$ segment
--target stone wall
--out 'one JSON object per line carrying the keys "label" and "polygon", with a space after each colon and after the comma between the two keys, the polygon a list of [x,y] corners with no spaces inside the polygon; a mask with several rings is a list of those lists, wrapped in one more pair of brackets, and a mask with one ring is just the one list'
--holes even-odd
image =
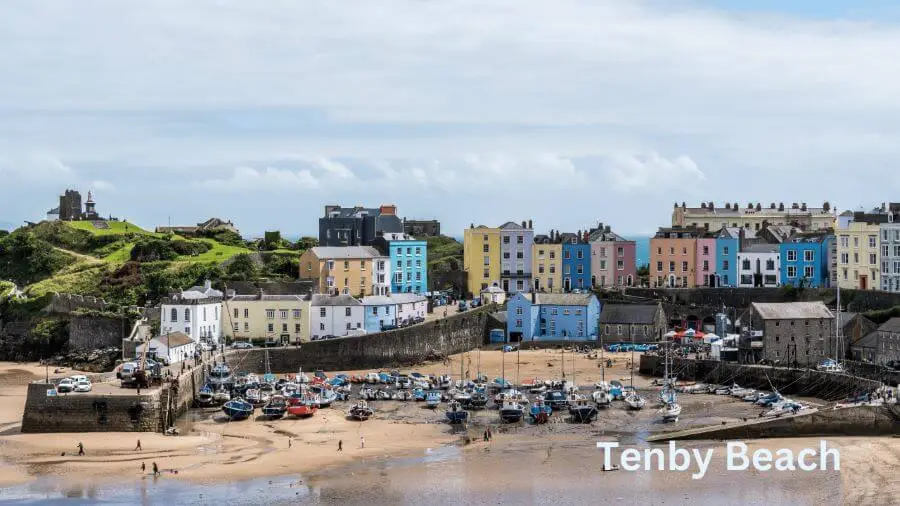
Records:
{"label": "stone wall", "polygon": [[113,318],[111,317],[72,315],[69,324],[69,351],[87,351],[109,347],[120,347],[123,339],[127,338],[134,324],[129,319],[122,317]]}
{"label": "stone wall", "polygon": [[[773,385],[783,394],[811,396],[827,400],[838,400],[843,399],[856,392],[875,390],[882,385],[881,381],[842,374],[835,374],[806,369],[793,369],[741,364],[708,360],[672,359],[670,374],[680,379],[700,381],[710,383],[728,385],[735,383],[744,387],[771,390]],[[640,363],[640,374],[662,376],[664,372],[664,357],[652,355],[642,355]]]}
{"label": "stone wall", "polygon": [[232,350],[227,353],[228,362],[234,370],[261,373],[266,372],[266,357],[267,353],[271,373],[295,373],[302,367],[306,372],[318,369],[335,371],[380,368],[402,367],[440,358],[447,355],[470,350],[486,343],[489,330],[488,319],[491,307],[483,307],[444,319],[435,320],[410,327],[381,333],[306,343],[298,347],[243,350]]}
{"label": "stone wall", "polygon": [[96,298],[95,297],[64,293],[54,293],[46,310],[51,313],[56,313],[67,314],[79,309],[84,309],[100,311],[105,310],[106,306],[106,302],[102,299]]}

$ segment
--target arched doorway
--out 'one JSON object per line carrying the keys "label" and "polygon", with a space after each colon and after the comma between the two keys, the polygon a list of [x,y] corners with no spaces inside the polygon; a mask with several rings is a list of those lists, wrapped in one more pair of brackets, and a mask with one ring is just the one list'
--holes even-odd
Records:
{"label": "arched doorway", "polygon": [[703,318],[702,322],[702,326],[701,330],[706,333],[714,333],[716,328],[716,321],[714,316],[710,315]]}
{"label": "arched doorway", "polygon": [[685,326],[689,329],[700,330],[700,320],[698,316],[694,315],[689,315],[686,319]]}
{"label": "arched doorway", "polygon": [[633,286],[633,276],[629,274],[627,277],[627,286]]}

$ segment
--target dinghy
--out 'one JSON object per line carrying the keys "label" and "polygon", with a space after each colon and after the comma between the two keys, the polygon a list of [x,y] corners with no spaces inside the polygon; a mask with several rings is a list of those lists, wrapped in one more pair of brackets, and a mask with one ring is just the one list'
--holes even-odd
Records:
{"label": "dinghy", "polygon": [[365,421],[369,419],[374,414],[374,410],[369,407],[366,401],[360,400],[354,406],[349,409],[348,414],[349,417],[355,420],[361,421]]}
{"label": "dinghy", "polygon": [[253,413],[255,409],[252,404],[240,398],[236,398],[224,403],[222,410],[233,421],[248,419]]}
{"label": "dinghy", "polygon": [[459,401],[451,401],[446,412],[447,420],[452,424],[462,423],[466,421],[468,417],[468,412],[464,409]]}

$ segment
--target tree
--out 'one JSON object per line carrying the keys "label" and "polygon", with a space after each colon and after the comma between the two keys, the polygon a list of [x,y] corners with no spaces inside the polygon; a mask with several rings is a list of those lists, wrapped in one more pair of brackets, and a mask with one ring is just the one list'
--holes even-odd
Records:
{"label": "tree", "polygon": [[280,231],[266,231],[264,234],[264,239],[261,245],[261,249],[268,251],[276,250],[282,247],[283,241],[281,236]]}
{"label": "tree", "polygon": [[255,263],[249,254],[244,253],[235,256],[231,264],[227,266],[226,273],[228,278],[235,280],[253,280],[257,275],[257,268]]}

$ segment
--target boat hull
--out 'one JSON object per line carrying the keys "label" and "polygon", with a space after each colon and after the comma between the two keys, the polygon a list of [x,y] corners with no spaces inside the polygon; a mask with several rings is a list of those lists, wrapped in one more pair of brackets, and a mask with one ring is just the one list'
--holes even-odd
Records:
{"label": "boat hull", "polygon": [[598,412],[596,407],[592,406],[583,407],[573,408],[570,412],[573,421],[580,423],[589,423],[597,416]]}
{"label": "boat hull", "polygon": [[310,405],[302,404],[291,406],[287,407],[287,413],[292,416],[300,418],[305,418],[312,417],[317,412],[317,407]]}
{"label": "boat hull", "polygon": [[524,414],[523,410],[519,409],[518,410],[510,409],[500,409],[500,416],[501,420],[505,423],[513,423],[517,422],[521,420]]}

